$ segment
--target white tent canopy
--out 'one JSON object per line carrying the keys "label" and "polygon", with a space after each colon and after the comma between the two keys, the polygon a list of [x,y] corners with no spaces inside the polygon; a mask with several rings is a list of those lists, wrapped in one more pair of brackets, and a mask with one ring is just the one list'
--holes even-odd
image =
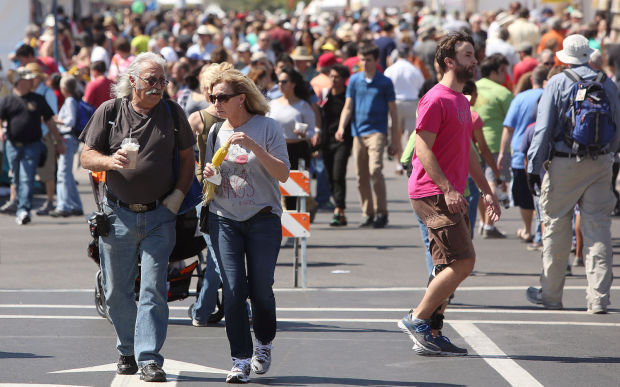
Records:
{"label": "white tent canopy", "polygon": [[15,49],[17,45],[25,36],[25,31],[29,18],[29,2],[25,1],[0,1],[0,36],[3,36],[0,40],[0,60],[1,58],[4,74],[9,68],[8,54]]}

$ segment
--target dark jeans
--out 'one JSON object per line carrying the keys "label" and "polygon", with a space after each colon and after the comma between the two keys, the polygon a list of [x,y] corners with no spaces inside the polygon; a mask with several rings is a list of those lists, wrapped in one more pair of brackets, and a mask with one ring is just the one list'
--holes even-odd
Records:
{"label": "dark jeans", "polygon": [[329,179],[329,183],[335,206],[339,208],[345,209],[346,185],[346,174],[348,159],[351,153],[352,144],[349,142],[343,142],[331,141],[323,147],[323,159]]}
{"label": "dark jeans", "polygon": [[226,327],[232,358],[251,358],[253,351],[253,346],[245,300],[250,297],[253,314],[253,328],[256,339],[265,344],[273,340],[276,333],[276,304],[272,287],[274,282],[274,272],[282,238],[282,230],[280,217],[274,214],[258,214],[243,222],[233,220],[210,213],[209,222],[211,239],[223,280],[224,308]]}

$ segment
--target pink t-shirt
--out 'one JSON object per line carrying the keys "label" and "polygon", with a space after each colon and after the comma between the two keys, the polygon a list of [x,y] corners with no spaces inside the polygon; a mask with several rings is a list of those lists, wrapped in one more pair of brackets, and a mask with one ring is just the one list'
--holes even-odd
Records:
{"label": "pink t-shirt", "polygon": [[[432,150],[443,173],[456,190],[463,194],[467,178],[469,155],[472,133],[472,120],[469,102],[463,95],[441,84],[437,84],[423,96],[418,105],[418,114],[416,131],[427,130],[437,134]],[[408,185],[409,198],[416,199],[444,193],[428,175],[417,157],[417,152],[414,152],[412,163],[413,168]]]}
{"label": "pink t-shirt", "polygon": [[471,111],[471,115],[473,128],[474,131],[482,129],[484,125],[484,123],[477,112],[473,111]]}

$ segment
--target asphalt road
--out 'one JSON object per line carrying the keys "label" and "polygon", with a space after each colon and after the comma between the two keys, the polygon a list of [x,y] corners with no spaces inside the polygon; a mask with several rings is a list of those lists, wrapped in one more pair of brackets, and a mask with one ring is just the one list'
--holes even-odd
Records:
{"label": "asphalt road", "polygon": [[[468,347],[470,355],[459,358],[420,357],[413,352],[411,340],[397,329],[396,323],[422,296],[426,282],[426,270],[418,228],[406,197],[406,177],[394,176],[392,163],[384,169],[388,178],[389,226],[381,230],[357,230],[360,214],[352,169],[348,183],[349,227],[329,228],[330,212],[318,212],[308,247],[308,289],[293,289],[292,249],[282,249],[277,266],[275,287],[279,321],[271,371],[263,376],[252,375],[252,383],[283,386],[539,386],[620,386],[620,312],[617,306],[620,288],[614,285],[609,315],[585,314],[584,268],[578,268],[567,278],[562,311],[548,311],[527,303],[524,296],[526,287],[538,284],[540,253],[528,251],[515,235],[519,225],[517,209],[508,209],[498,225],[509,237],[505,240],[484,240],[476,235],[477,264],[474,274],[463,283],[447,313],[445,333],[456,345]],[[113,327],[97,315],[92,299],[97,267],[85,254],[89,236],[84,217],[57,219],[34,216],[32,224],[17,227],[12,216],[0,216],[0,385],[34,384],[96,386],[141,384],[136,376],[119,378],[113,373],[117,357]],[[192,327],[186,313],[191,299],[170,303],[171,316],[167,339],[163,352],[170,385],[197,386],[221,384],[231,364],[224,323],[203,328]],[[79,172],[80,190],[87,212],[95,209],[84,172]],[[619,269],[620,219],[613,219],[615,270]]]}

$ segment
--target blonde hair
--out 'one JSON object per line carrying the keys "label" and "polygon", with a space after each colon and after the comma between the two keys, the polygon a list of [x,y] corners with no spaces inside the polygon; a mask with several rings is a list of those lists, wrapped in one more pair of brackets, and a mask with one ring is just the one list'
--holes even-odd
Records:
{"label": "blonde hair", "polygon": [[218,73],[228,70],[234,69],[233,65],[227,62],[222,63],[216,63],[208,65],[203,66],[201,70],[199,75],[200,83],[200,89],[202,93],[209,92],[211,88],[213,83],[212,81]]}
{"label": "blonde hair", "polygon": [[269,104],[254,82],[237,70],[233,68],[220,72],[214,74],[208,89],[210,93],[214,86],[221,83],[228,83],[232,89],[234,93],[245,94],[244,108],[251,114],[266,115],[269,111]]}

